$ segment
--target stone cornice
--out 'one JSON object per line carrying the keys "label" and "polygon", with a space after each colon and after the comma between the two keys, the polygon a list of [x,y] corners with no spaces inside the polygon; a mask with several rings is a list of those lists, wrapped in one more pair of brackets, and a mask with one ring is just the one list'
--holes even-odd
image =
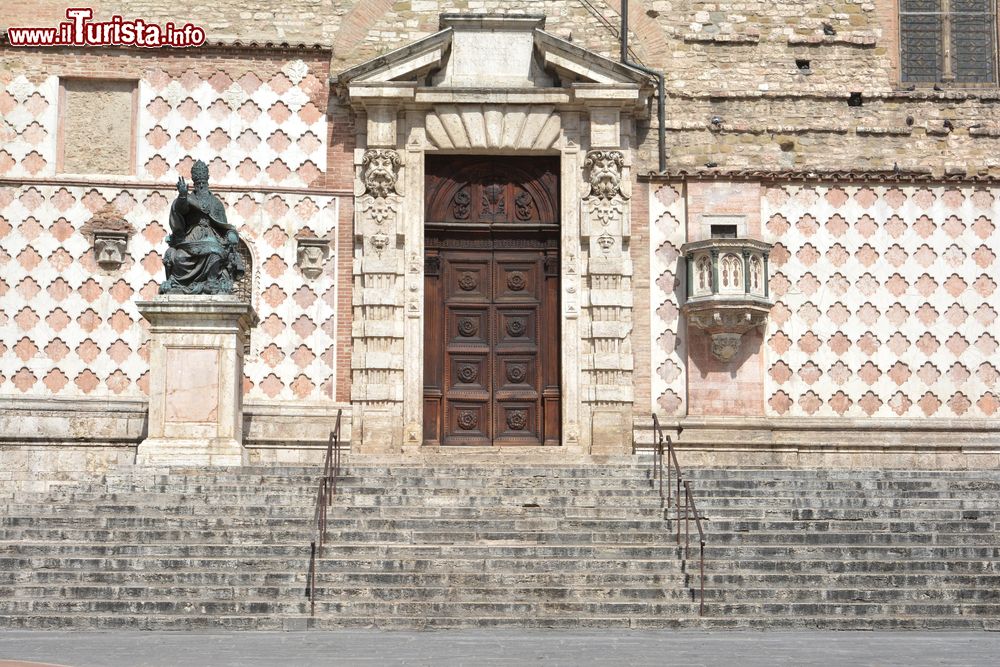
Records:
{"label": "stone cornice", "polygon": [[802,170],[730,170],[705,168],[689,170],[681,169],[668,170],[662,173],[650,172],[638,175],[638,180],[642,182],[711,181],[804,182],[832,182],[839,183],[848,182],[869,183],[947,185],[1000,185],[1000,175],[983,173],[935,175],[929,171],[897,171],[893,170],[875,171],[823,170],[806,171]]}

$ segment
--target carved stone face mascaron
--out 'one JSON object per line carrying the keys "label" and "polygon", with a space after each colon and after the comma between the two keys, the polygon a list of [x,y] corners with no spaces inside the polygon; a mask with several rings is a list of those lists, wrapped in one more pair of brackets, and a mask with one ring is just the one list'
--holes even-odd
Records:
{"label": "carved stone face mascaron", "polygon": [[388,149],[369,149],[364,155],[362,163],[364,183],[367,193],[376,198],[384,198],[396,190],[397,172],[400,165],[400,158],[396,151]]}

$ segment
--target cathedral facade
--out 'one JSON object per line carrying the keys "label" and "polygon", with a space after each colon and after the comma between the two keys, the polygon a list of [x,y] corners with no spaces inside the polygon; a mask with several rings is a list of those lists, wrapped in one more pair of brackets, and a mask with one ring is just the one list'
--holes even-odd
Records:
{"label": "cathedral facade", "polygon": [[651,441],[652,413],[696,465],[995,468],[999,463],[1000,357],[997,329],[1000,186],[995,0],[972,1],[960,12],[947,3],[900,0],[753,3],[589,2],[352,2],[293,0],[276,10],[221,3],[210,9],[128,1],[94,9],[94,21],[115,15],[156,25],[189,23],[206,34],[200,46],[18,44],[14,28],[57,26],[68,18],[57,3],[13,3],[0,53],[0,474],[18,480],[130,465],[150,431],[151,325],[138,304],[157,300],[164,274],[172,202],[200,159],[238,237],[243,272],[234,294],[254,311],[233,381],[241,390],[243,462],[284,465],[317,462],[340,412],[352,456],[380,462],[423,460],[598,462],[626,458]]}

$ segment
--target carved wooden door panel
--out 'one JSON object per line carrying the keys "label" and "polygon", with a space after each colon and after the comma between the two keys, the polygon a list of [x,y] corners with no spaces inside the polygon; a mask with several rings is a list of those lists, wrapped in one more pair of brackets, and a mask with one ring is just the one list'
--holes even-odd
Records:
{"label": "carved wooden door panel", "polygon": [[[495,177],[496,158],[484,166],[480,157],[461,165],[440,166],[428,160],[429,194],[446,192],[446,202],[429,196],[426,240],[425,283],[424,443],[430,445],[558,445],[560,424],[560,371],[558,238],[557,187],[541,187],[538,166],[514,177]],[[551,175],[551,164],[540,170]]]}
{"label": "carved wooden door panel", "polygon": [[557,255],[550,250],[478,250],[438,251],[427,282],[435,286],[427,294],[440,295],[440,302],[428,308],[425,347],[425,424],[433,427],[425,432],[426,439],[445,445],[529,445],[558,444],[559,412],[559,326],[554,302],[558,293]]}

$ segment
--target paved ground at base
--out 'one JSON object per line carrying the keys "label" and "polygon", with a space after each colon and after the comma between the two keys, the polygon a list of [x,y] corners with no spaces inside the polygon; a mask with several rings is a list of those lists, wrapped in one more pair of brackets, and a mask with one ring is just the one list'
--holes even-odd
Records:
{"label": "paved ground at base", "polygon": [[531,665],[682,665],[686,667],[734,665],[741,667],[796,665],[902,666],[923,665],[989,666],[1000,664],[1000,633],[973,632],[907,633],[849,632],[712,633],[687,631],[621,632],[471,631],[412,632],[345,631],[297,633],[267,633],[59,632],[0,632],[0,660],[49,662],[74,667],[288,667],[330,665]]}

